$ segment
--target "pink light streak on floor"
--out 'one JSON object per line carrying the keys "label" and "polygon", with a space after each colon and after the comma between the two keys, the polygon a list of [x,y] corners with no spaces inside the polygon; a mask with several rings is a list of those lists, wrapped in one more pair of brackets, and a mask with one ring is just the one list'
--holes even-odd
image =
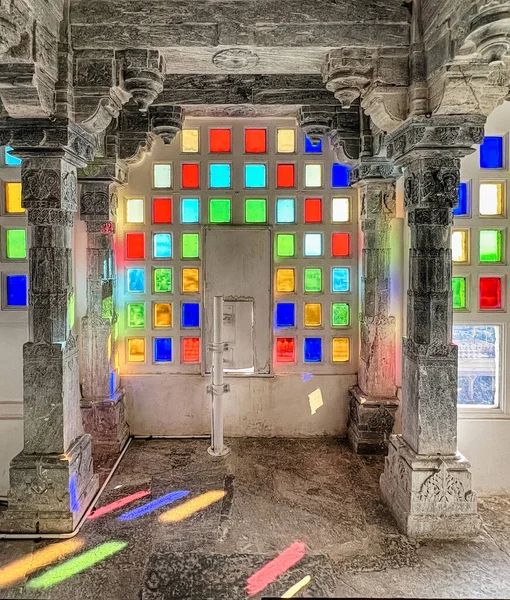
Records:
{"label": "pink light streak on floor", "polygon": [[145,490],[143,490],[124,497],[114,502],[101,507],[93,511],[88,515],[87,519],[95,519],[100,517],[108,513],[118,509],[124,506],[141,498],[145,497],[152,492]]}
{"label": "pink light streak on floor", "polygon": [[301,542],[294,542],[293,544],[255,573],[248,578],[247,583],[247,592],[249,596],[255,595],[261,591],[280,576],[302,559],[305,553],[305,544]]}

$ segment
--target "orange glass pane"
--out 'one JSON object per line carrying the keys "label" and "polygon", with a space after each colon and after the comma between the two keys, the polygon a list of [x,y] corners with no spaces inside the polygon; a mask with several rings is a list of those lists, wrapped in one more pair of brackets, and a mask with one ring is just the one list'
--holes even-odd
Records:
{"label": "orange glass pane", "polygon": [[199,165],[194,163],[188,164],[183,163],[181,166],[181,178],[182,188],[187,189],[195,189],[200,187]]}
{"label": "orange glass pane", "polygon": [[183,338],[182,343],[182,363],[200,363],[200,338]]}
{"label": "orange glass pane", "polygon": [[167,303],[154,303],[154,327],[172,327],[172,308],[171,304]]}
{"label": "orange glass pane", "polygon": [[295,186],[295,168],[294,164],[277,164],[277,188],[291,188]]}
{"label": "orange glass pane", "polygon": [[21,199],[22,195],[21,190],[21,183],[13,182],[6,182],[5,185],[5,213],[24,213],[25,211],[21,204]]}
{"label": "orange glass pane", "polygon": [[277,269],[277,281],[276,288],[278,293],[293,293],[295,290],[295,274],[294,269]]}
{"label": "orange glass pane", "polygon": [[321,303],[306,303],[304,313],[305,327],[317,327],[321,326]]}
{"label": "orange glass pane", "polygon": [[332,236],[332,256],[337,257],[348,257],[350,252],[350,237],[348,233],[334,233]]}
{"label": "orange glass pane", "polygon": [[195,268],[184,268],[182,271],[182,289],[183,293],[199,293],[199,269]]}
{"label": "orange glass pane", "polygon": [[143,233],[128,233],[126,236],[126,257],[129,259],[143,259],[145,254],[145,238]]}
{"label": "orange glass pane", "polygon": [[128,362],[145,362],[145,338],[132,338],[128,340]]}
{"label": "orange glass pane", "polygon": [[155,224],[164,223],[172,223],[172,198],[156,198],[153,202],[153,221]]}
{"label": "orange glass pane", "polygon": [[345,362],[349,361],[350,354],[349,353],[349,338],[334,338],[332,341],[332,358],[333,362]]}
{"label": "orange glass pane", "polygon": [[266,135],[266,129],[245,129],[245,153],[265,153],[267,148]]}
{"label": "orange glass pane", "polygon": [[210,152],[231,152],[231,129],[211,129],[209,133],[210,137],[209,142],[209,146]]}
{"label": "orange glass pane", "polygon": [[295,362],[295,338],[277,338],[276,343],[276,357],[278,362]]}
{"label": "orange glass pane", "polygon": [[322,202],[320,198],[305,198],[305,213],[304,217],[305,223],[322,223]]}

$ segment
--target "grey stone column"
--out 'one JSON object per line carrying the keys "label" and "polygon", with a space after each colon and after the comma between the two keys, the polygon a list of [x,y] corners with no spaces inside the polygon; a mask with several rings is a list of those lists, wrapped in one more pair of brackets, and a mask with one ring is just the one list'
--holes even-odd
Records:
{"label": "grey stone column", "polygon": [[0,530],[11,532],[52,533],[72,532],[88,507],[98,488],[97,476],[93,474],[91,437],[84,432],[81,420],[78,353],[77,339],[73,333],[74,314],[73,265],[71,243],[73,215],[77,208],[77,167],[83,167],[93,156],[92,138],[76,125],[64,119],[8,120],[0,122],[0,143],[13,145],[16,156],[21,157],[22,205],[26,207],[30,232],[29,268],[29,340],[23,347],[24,416],[24,450],[11,461],[8,509],[0,516]]}
{"label": "grey stone column", "polygon": [[409,259],[409,285],[407,307],[407,335],[404,339],[403,362],[402,435],[392,435],[381,483],[382,494],[393,513],[400,528],[408,535],[415,538],[452,539],[476,534],[480,528],[476,495],[472,488],[469,462],[457,451],[457,376],[458,362],[457,347],[451,343],[453,314],[451,286],[452,263],[451,244],[452,210],[458,202],[458,186],[460,178],[460,158],[474,151],[472,145],[483,141],[485,118],[474,115],[413,117],[388,138],[388,156],[405,169],[405,202],[411,234],[411,245]]}

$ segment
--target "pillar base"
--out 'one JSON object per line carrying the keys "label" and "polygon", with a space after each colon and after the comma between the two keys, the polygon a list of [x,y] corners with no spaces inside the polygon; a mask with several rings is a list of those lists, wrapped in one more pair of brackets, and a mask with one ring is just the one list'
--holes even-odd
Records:
{"label": "pillar base", "polygon": [[399,401],[397,397],[377,398],[364,394],[357,385],[349,389],[350,397],[348,432],[348,439],[355,453],[359,454],[382,455],[387,454],[389,438],[392,432]]}
{"label": "pillar base", "polygon": [[94,453],[117,453],[121,451],[127,440],[129,435],[129,428],[125,418],[124,395],[122,392],[118,392],[113,398],[101,399],[82,399],[81,404],[82,419],[85,432],[91,435],[92,439]]}
{"label": "pillar base", "polygon": [[385,470],[381,476],[380,483],[383,498],[393,514],[399,528],[407,536],[417,539],[443,539],[448,540],[468,538],[478,534],[482,524],[477,511],[477,497],[471,486],[470,464],[459,452],[455,455],[419,455],[410,448],[400,435],[392,435],[390,439],[389,452],[385,460]]}
{"label": "pillar base", "polygon": [[1,533],[56,534],[73,532],[95,496],[99,488],[98,477],[93,472],[91,439],[89,435],[82,435],[75,440],[65,454],[26,454],[22,451],[10,463],[10,485],[7,510],[0,513],[0,529]]}

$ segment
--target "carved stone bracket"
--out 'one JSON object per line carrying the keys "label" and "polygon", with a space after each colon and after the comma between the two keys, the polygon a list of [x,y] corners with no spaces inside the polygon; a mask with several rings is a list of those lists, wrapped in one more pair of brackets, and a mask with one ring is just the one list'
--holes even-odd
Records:
{"label": "carved stone bracket", "polygon": [[298,116],[298,124],[312,142],[316,144],[325,136],[329,134],[331,130],[335,113],[335,107],[325,105],[319,106],[302,106],[299,111]]}
{"label": "carved stone bracket", "polygon": [[335,152],[338,161],[349,166],[353,166],[359,157],[360,153],[360,118],[359,107],[356,103],[350,109],[338,110],[335,111],[330,133],[330,142]]}
{"label": "carved stone bracket", "polygon": [[361,105],[367,115],[369,115],[378,128],[386,133],[390,133],[402,124],[407,117],[408,111],[408,90],[406,86],[388,86],[376,84],[370,86],[367,90],[363,98]]}
{"label": "carved stone bracket", "polygon": [[150,124],[150,129],[151,133],[160,137],[165,144],[170,144],[173,140],[178,132],[182,129],[183,113],[182,109],[178,106],[152,105],[149,110]]}
{"label": "carved stone bracket", "polygon": [[120,63],[120,67],[124,90],[130,94],[142,113],[146,113],[149,107],[163,90],[163,85],[165,70],[165,63],[163,55],[157,50],[129,49],[116,51],[115,57]]}
{"label": "carved stone bracket", "polygon": [[323,79],[327,89],[331,91],[344,108],[349,108],[362,94],[372,81],[374,72],[374,66],[377,56],[377,50],[373,48],[341,48],[332,50],[327,55],[322,70]]}
{"label": "carved stone bracket", "polygon": [[132,103],[128,103],[124,108],[120,116],[118,132],[118,157],[130,165],[135,164],[141,160],[146,152],[150,152],[155,136],[154,134],[150,133],[150,120],[148,112],[143,113],[136,109]]}

